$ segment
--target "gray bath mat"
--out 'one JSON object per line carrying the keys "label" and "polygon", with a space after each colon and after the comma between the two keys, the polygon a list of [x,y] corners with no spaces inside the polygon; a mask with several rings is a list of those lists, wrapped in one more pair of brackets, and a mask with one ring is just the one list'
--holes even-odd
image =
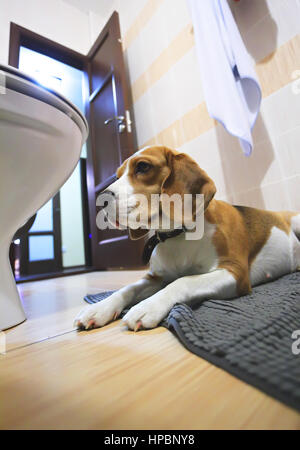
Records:
{"label": "gray bath mat", "polygon": [[[282,277],[275,281],[254,288],[252,294],[232,300],[208,300],[192,308],[184,304],[175,305],[167,318],[160,324],[172,330],[185,347],[192,352],[279,400],[300,411],[300,355],[297,350],[300,346],[292,336],[293,332],[300,329],[300,272]],[[101,300],[111,295],[112,291],[90,296],[85,296],[85,300],[93,303]]]}

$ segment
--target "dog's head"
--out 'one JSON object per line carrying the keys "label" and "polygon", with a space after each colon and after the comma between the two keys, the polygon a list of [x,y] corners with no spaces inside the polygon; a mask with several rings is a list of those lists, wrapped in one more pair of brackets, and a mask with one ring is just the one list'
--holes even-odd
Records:
{"label": "dog's head", "polygon": [[[163,146],[153,146],[140,150],[125,161],[116,172],[117,180],[106,189],[116,203],[118,215],[115,226],[127,226],[133,216],[136,218],[137,208],[142,219],[140,228],[132,229],[129,224],[131,239],[138,239],[144,236],[151,228],[150,224],[152,219],[159,217],[163,214],[162,199],[162,194],[169,196],[176,194],[183,198],[185,194],[203,194],[205,210],[216,192],[215,184],[193,159],[186,154],[175,151]],[[171,206],[170,213],[171,224],[175,222],[174,210]],[[151,200],[157,197],[161,200],[157,203]],[[141,202],[141,197],[145,198],[146,202]],[[124,217],[127,219],[125,224]]]}

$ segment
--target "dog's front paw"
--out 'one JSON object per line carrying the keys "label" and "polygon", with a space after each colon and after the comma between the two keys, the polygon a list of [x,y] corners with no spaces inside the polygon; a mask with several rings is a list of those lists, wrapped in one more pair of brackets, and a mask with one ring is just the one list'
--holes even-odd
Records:
{"label": "dog's front paw", "polygon": [[164,318],[166,316],[168,311],[165,310],[160,303],[155,301],[151,299],[148,299],[141,302],[135,306],[131,308],[123,318],[122,321],[126,324],[129,329],[136,331],[143,328],[148,329],[155,328]]}
{"label": "dog's front paw", "polygon": [[122,311],[123,307],[122,298],[119,298],[117,294],[113,294],[113,295],[103,300],[96,304],[90,305],[81,310],[75,319],[74,323],[74,327],[88,329],[94,328],[101,327],[112,321],[117,319]]}

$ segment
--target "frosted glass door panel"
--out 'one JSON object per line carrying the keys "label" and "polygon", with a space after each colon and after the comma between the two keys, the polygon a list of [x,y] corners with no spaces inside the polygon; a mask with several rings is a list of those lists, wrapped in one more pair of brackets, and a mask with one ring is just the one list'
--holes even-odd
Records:
{"label": "frosted glass door panel", "polygon": [[53,208],[52,199],[48,202],[38,211],[36,219],[30,230],[30,232],[42,232],[53,231]]}
{"label": "frosted glass door panel", "polygon": [[29,262],[54,259],[54,240],[53,236],[29,236]]}

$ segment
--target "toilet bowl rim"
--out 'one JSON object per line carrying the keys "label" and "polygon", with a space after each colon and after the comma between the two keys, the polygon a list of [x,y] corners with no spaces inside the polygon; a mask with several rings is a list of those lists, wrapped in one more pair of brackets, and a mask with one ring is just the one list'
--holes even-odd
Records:
{"label": "toilet bowl rim", "polygon": [[[25,87],[28,83],[35,88],[35,92],[41,92],[46,95],[47,101],[45,101],[45,97],[43,98],[35,97],[39,100],[47,103],[52,106],[57,107],[59,103],[63,102],[65,106],[72,109],[75,114],[81,119],[81,123],[83,123],[83,127],[78,127],[81,129],[83,136],[83,143],[86,139],[88,134],[89,127],[86,119],[82,112],[72,102],[62,95],[53,89],[44,86],[38,83],[39,82],[29,75],[12,66],[6,65],[0,63],[0,74],[2,71],[6,75],[12,79],[18,78],[22,82]],[[68,115],[68,112],[59,108],[64,113]],[[76,122],[78,126],[80,125]]]}

